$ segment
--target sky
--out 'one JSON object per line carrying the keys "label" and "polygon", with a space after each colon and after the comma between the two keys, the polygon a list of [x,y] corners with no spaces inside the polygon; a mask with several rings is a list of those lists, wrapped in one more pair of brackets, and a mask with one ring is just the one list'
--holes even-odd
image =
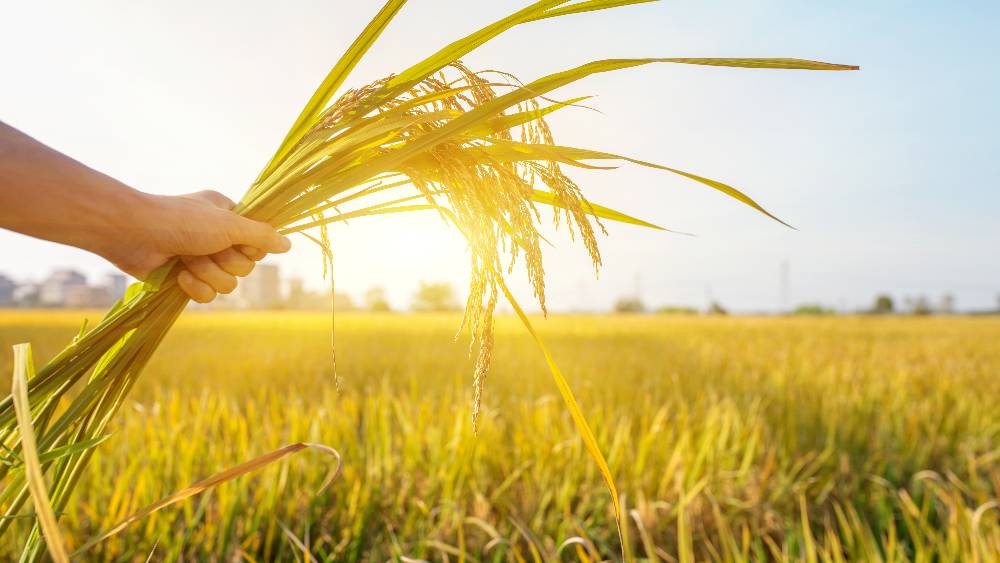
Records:
{"label": "sky", "polygon": [[[1000,78],[995,59],[1000,50],[1000,3],[993,1],[763,1],[677,0],[546,20],[511,30],[464,59],[471,68],[505,69],[527,80],[604,57],[794,57],[861,65],[862,71],[831,73],[655,65],[592,77],[557,92],[561,98],[593,94],[596,111],[563,110],[550,119],[557,142],[624,154],[697,173],[738,187],[798,229],[791,230],[712,190],[661,172],[626,165],[615,170],[572,172],[590,200],[696,236],[689,237],[612,224],[600,242],[604,264],[598,278],[584,251],[563,232],[551,234],[545,262],[548,302],[555,311],[607,309],[617,298],[637,292],[647,305],[703,305],[715,299],[734,311],[771,311],[807,301],[849,310],[868,306],[879,292],[897,298],[953,294],[960,309],[992,309],[1000,298],[1000,167],[996,139],[1000,126]],[[143,191],[175,195],[212,187],[238,200],[270,156],[317,84],[379,7],[379,2],[135,1],[5,2],[0,50],[0,119],[92,167]],[[405,307],[420,280],[466,284],[468,257],[461,239],[430,214],[358,220],[333,229],[337,285],[358,298],[369,286],[383,285],[393,306]],[[523,6],[527,0],[410,0],[349,81],[353,87],[397,71],[450,42]],[[40,279],[57,266],[73,266],[94,277],[110,271],[110,265],[81,251],[0,231],[0,271],[23,279]],[[285,275],[302,277],[310,287],[323,288],[321,258],[302,238],[289,255],[274,259]],[[532,294],[522,272],[514,272],[511,288],[527,302]],[[782,263],[788,264],[788,291],[782,291]]]}

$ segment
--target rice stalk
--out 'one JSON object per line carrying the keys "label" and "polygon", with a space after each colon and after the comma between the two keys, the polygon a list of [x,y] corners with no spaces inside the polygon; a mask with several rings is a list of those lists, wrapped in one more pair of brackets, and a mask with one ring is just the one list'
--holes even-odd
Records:
{"label": "rice stalk", "polygon": [[[466,238],[470,261],[469,295],[459,332],[469,335],[470,351],[475,351],[473,425],[478,425],[480,406],[492,359],[494,314],[501,293],[508,300],[540,348],[576,426],[608,486],[620,533],[622,516],[614,478],[564,376],[504,282],[516,264],[523,264],[538,307],[547,313],[539,204],[551,208],[556,226],[563,225],[585,247],[596,270],[602,263],[596,235],[604,232],[601,218],[655,228],[652,224],[589,201],[563,168],[603,169],[589,161],[620,160],[681,175],[735,199],[780,222],[776,217],[736,188],[685,171],[611,153],[557,145],[544,116],[577,104],[582,98],[560,102],[544,97],[551,91],[594,74],[663,63],[752,68],[815,70],[852,70],[856,67],[796,59],[674,58],[612,59],[592,62],[524,84],[505,72],[469,70],[459,59],[514,26],[550,18],[641,3],[650,0],[540,0],[446,47],[399,73],[347,91],[329,103],[363,56],[403,5],[405,0],[389,0],[321,83],[270,160],[234,210],[244,216],[269,223],[285,235],[319,228],[318,242],[328,263],[332,255],[326,226],[351,219],[415,211],[432,211]],[[77,338],[27,384],[30,407],[37,410],[41,472],[51,471],[53,486],[52,507],[62,511],[93,451],[93,441],[102,436],[156,348],[189,301],[175,282],[181,267],[174,260],[128,291],[99,325]],[[29,497],[25,472],[0,466],[0,480],[8,479],[0,495],[0,507],[7,512],[0,528],[0,538]],[[17,453],[24,438],[16,422],[12,398],[0,402],[0,442]],[[37,525],[25,550],[25,560],[39,557],[40,545]],[[72,396],[67,392],[81,381],[82,391]],[[68,452],[60,457],[45,456],[57,451]]]}
{"label": "rice stalk", "polygon": [[21,437],[23,460],[28,487],[35,507],[37,521],[42,530],[51,558],[57,563],[68,563],[68,557],[62,533],[52,508],[37,451],[31,411],[26,390],[28,377],[34,373],[30,344],[19,344],[14,347],[14,366],[11,393],[14,398],[18,427]]}
{"label": "rice stalk", "polygon": [[336,461],[336,465],[316,492],[318,494],[325,490],[340,474],[342,469],[342,460],[340,455],[335,449],[319,444],[300,442],[288,445],[205,478],[150,505],[136,512],[90,540],[74,551],[72,556],[79,556],[96,545],[120,532],[130,525],[157,511],[207,491],[215,486],[264,467],[305,449],[311,449],[332,456]]}

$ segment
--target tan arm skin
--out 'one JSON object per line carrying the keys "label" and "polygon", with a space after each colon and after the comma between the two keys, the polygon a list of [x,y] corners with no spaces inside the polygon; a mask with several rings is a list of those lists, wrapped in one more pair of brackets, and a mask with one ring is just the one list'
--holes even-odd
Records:
{"label": "tan arm skin", "polygon": [[218,192],[204,191],[182,196],[161,196],[143,193],[86,166],[50,148],[0,121],[0,227],[34,237],[81,248],[103,257],[126,273],[141,279],[174,256],[180,256],[186,268],[178,277],[178,284],[197,302],[208,303],[220,293],[229,293],[237,287],[237,277],[249,274],[257,260],[269,253],[281,253],[290,249],[291,242],[267,224],[244,218],[230,211],[234,203]]}

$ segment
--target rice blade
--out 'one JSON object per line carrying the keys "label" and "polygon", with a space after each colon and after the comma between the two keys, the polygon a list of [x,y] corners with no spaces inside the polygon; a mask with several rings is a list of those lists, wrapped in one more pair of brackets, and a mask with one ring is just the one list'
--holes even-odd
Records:
{"label": "rice blade", "polygon": [[619,7],[654,2],[656,2],[660,0],[589,0],[580,3],[551,10],[529,21],[536,21],[560,16]]}
{"label": "rice blade", "polygon": [[57,460],[66,457],[78,454],[95,447],[110,438],[111,434],[107,434],[51,449],[38,455],[39,462],[45,463]]}
{"label": "rice blade", "polygon": [[519,24],[529,21],[546,10],[566,3],[569,0],[540,0],[465,37],[451,43],[420,62],[403,71],[388,83],[389,97],[408,88],[504,32]]}
{"label": "rice blade", "polygon": [[557,147],[567,158],[590,159],[613,159],[622,160],[650,168],[667,171],[690,179],[721,192],[751,207],[772,219],[790,228],[795,228],[767,210],[754,200],[739,190],[724,183],[681,170],[629,157],[596,151],[566,147]]}
{"label": "rice blade", "polygon": [[751,207],[772,219],[790,228],[795,228],[767,210],[754,200],[736,188],[724,183],[681,170],[629,157],[601,151],[554,145],[529,144],[512,141],[504,141],[504,143],[475,148],[501,160],[549,160],[586,168],[593,168],[581,162],[583,160],[620,160],[650,168],[667,171],[690,179],[719,191]]}
{"label": "rice blade", "polygon": [[437,209],[437,207],[426,204],[417,204],[413,205],[398,205],[391,207],[374,206],[364,209],[332,216],[305,224],[281,229],[277,232],[284,235],[296,233],[336,222],[340,222],[355,218],[377,215]]}
{"label": "rice blade", "polygon": [[582,96],[553,104],[544,108],[526,111],[508,115],[501,115],[493,119],[490,123],[478,128],[474,129],[469,132],[469,136],[486,136],[498,131],[504,131],[529,122],[534,121],[565,107],[573,105],[581,101],[592,98],[594,96]]}
{"label": "rice blade", "polygon": [[613,166],[598,166],[585,163],[569,154],[563,147],[545,144],[536,144],[522,143],[517,141],[495,140],[492,145],[474,147],[468,150],[477,151],[495,161],[502,162],[550,161],[580,168],[595,170],[605,170],[617,168]]}
{"label": "rice blade", "polygon": [[66,548],[66,544],[54,513],[47,489],[38,454],[27,388],[27,378],[34,375],[34,370],[30,344],[19,344],[14,346],[14,363],[12,387],[11,392],[19,428],[26,478],[37,520],[51,557],[57,563],[68,563],[69,559]]}
{"label": "rice blade", "polygon": [[[508,108],[594,74],[664,62],[721,66],[739,66],[744,67],[825,70],[849,70],[857,68],[844,65],[836,65],[798,59],[698,59],[642,58],[638,59],[610,59],[595,61],[564,71],[548,75],[481,105],[452,120],[438,129],[409,143],[404,147],[368,161],[343,173],[336,180],[346,186],[356,185],[377,174],[391,170],[427,149],[462,134],[495,117]],[[715,187],[746,203],[749,198],[741,199],[733,188],[720,184]],[[688,176],[699,181],[700,177]]]}
{"label": "rice blade", "polygon": [[[588,200],[583,205],[584,212],[593,216],[618,222],[660,230],[680,234],[690,234],[671,230],[642,220],[604,206],[593,203]],[[552,192],[535,189],[532,198],[533,201],[554,207],[567,208],[564,204],[559,203]]]}
{"label": "rice blade", "polygon": [[778,69],[832,71],[846,71],[859,70],[860,66],[829,63],[795,58],[665,58],[658,61],[663,62],[709,66],[715,66],[745,68]]}
{"label": "rice blade", "polygon": [[527,316],[507,287],[501,276],[495,275],[496,281],[508,301],[544,356],[557,387],[568,409],[587,450],[605,481],[607,487],[611,496],[619,538],[624,554],[624,547],[622,531],[622,513],[618,491],[612,473],[592,431],[582,412],[568,383],[546,345],[534,329]]}
{"label": "rice blade", "polygon": [[204,492],[218,485],[269,465],[304,449],[313,449],[332,456],[336,459],[337,465],[328,475],[316,493],[322,493],[339,475],[342,468],[342,460],[340,454],[334,449],[321,444],[300,442],[288,445],[210,476],[168,496],[138,511],[86,543],[74,552],[73,557],[78,556],[98,544],[120,532],[130,525],[157,511]]}
{"label": "rice blade", "polygon": [[407,0],[388,0],[379,12],[371,21],[343,55],[311,97],[274,155],[259,177],[258,181],[266,177],[284,158],[309,128],[314,124],[326,105],[361,59],[385,29]]}

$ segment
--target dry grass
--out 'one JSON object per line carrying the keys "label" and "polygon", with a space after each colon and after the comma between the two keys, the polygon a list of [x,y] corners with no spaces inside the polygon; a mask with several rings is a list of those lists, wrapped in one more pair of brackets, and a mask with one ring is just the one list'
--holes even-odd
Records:
{"label": "dry grass", "polygon": [[[166,340],[82,477],[74,506],[61,520],[75,546],[146,504],[212,473],[290,442],[322,442],[344,454],[344,475],[327,492],[313,496],[331,466],[325,457],[306,454],[151,516],[95,549],[94,557],[144,558],[157,543],[157,558],[302,560],[302,545],[318,560],[384,560],[397,556],[499,561],[555,557],[560,545],[575,536],[607,558],[620,556],[607,494],[530,339],[512,317],[499,318],[492,391],[485,396],[479,437],[471,434],[468,374],[474,362],[450,338],[458,317],[341,315],[339,322],[340,367],[347,388],[338,397],[330,377],[328,320],[323,314],[188,314]],[[1000,489],[1000,379],[1000,321],[993,319],[726,319],[620,317],[558,317],[536,324],[567,372],[602,444],[630,511],[629,546],[638,557],[680,558],[688,544],[695,559],[886,560],[988,560],[1000,551],[1000,522],[995,505]],[[10,345],[30,336],[40,360],[56,352],[78,327],[79,313],[0,313],[0,369],[10,371]],[[0,558],[16,557],[31,522],[23,518],[0,550]],[[573,542],[562,553],[564,561],[580,558]]]}

